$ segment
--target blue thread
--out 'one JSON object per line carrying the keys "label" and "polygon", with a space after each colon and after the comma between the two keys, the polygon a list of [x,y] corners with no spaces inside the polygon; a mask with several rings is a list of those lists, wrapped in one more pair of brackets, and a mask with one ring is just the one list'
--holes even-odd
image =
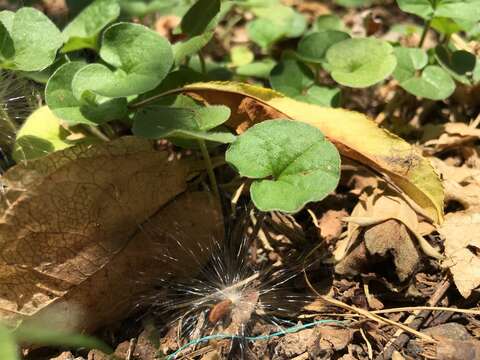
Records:
{"label": "blue thread", "polygon": [[175,359],[178,354],[189,347],[206,341],[218,339],[241,339],[246,340],[251,342],[259,340],[267,340],[271,338],[297,332],[297,331],[313,327],[320,324],[330,323],[334,323],[342,325],[344,324],[344,321],[334,320],[318,320],[313,322],[301,325],[294,326],[285,330],[279,331],[268,335],[252,336],[229,335],[227,334],[218,334],[206,336],[198,339],[195,339],[184,345],[168,356],[166,360],[171,360]]}

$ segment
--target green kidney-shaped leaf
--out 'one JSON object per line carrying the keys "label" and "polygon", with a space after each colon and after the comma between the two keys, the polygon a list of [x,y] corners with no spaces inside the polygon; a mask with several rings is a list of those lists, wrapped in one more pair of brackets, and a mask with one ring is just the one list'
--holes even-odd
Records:
{"label": "green kidney-shaped leaf", "polygon": [[[148,1],[142,0],[117,0],[120,4],[123,12],[133,17],[137,17],[142,18],[149,14],[155,13],[164,14],[173,14],[178,10],[182,11],[183,6],[179,5],[178,0],[152,0]],[[73,2],[78,2],[78,0],[69,0]]]}
{"label": "green kidney-shaped leaf", "polygon": [[277,64],[272,70],[270,76],[270,83],[272,88],[290,97],[295,97],[303,94],[306,89],[314,84],[314,76],[309,67],[294,59],[285,59]]}
{"label": "green kidney-shaped leaf", "polygon": [[450,96],[455,89],[455,84],[450,75],[440,67],[435,65],[430,65],[423,70],[420,77],[415,76],[400,83],[400,86],[412,94],[416,96],[437,100],[441,100]]}
{"label": "green kidney-shaped leaf", "polygon": [[315,85],[314,75],[310,68],[295,59],[285,59],[276,65],[272,70],[270,76],[270,83],[272,88],[294,99],[310,103],[325,106],[338,106],[340,101],[340,89],[332,89]]}
{"label": "green kidney-shaped leaf", "polygon": [[207,28],[210,23],[219,12],[220,12],[221,2],[220,0],[198,0],[187,12],[182,19],[181,25],[182,31],[191,37],[201,35]]}
{"label": "green kidney-shaped leaf", "polygon": [[428,0],[396,0],[401,10],[417,15],[425,19],[430,19],[434,17],[442,17],[462,20],[471,21],[476,21],[480,20],[480,0],[434,0],[436,1]]}
{"label": "green kidney-shaped leaf", "polygon": [[178,139],[198,139],[211,141],[221,143],[231,143],[236,137],[230,133],[217,131],[210,132],[208,131],[224,123],[230,117],[230,109],[225,106],[192,107],[188,108],[184,107],[170,107],[154,105],[140,110],[135,114],[133,127],[132,130],[135,135],[151,139],[169,138]]}
{"label": "green kidney-shaped leaf", "polygon": [[343,85],[358,88],[370,86],[383,80],[393,72],[396,66],[396,59],[393,53],[393,49],[391,45],[384,41],[372,38],[356,38],[342,41],[335,44],[328,49],[326,56],[328,64],[328,68],[334,80]]}
{"label": "green kidney-shaped leaf", "polygon": [[168,73],[173,63],[173,55],[171,47],[168,41],[157,33],[142,25],[127,23],[120,23],[110,26],[104,33],[100,53],[101,59],[117,69],[113,71],[103,64],[90,64],[83,68],[75,75],[72,85],[75,95],[78,99],[86,90],[90,90],[96,94],[111,98],[115,98],[141,94],[155,88],[164,78]]}
{"label": "green kidney-shaped leaf", "polygon": [[252,63],[240,66],[235,70],[238,75],[250,77],[256,77],[265,79],[269,78],[271,72],[276,63],[271,59],[264,59],[264,60],[252,62]]}
{"label": "green kidney-shaped leaf", "polygon": [[277,4],[276,6],[254,7],[253,9],[258,18],[249,22],[246,27],[250,38],[256,43],[264,49],[268,49],[270,47],[277,41],[283,38],[289,38],[301,36],[304,31],[305,31],[307,24],[305,17],[301,14],[289,7]]}
{"label": "green kidney-shaped leaf", "polygon": [[254,59],[254,55],[252,51],[246,46],[239,45],[237,46],[233,46],[230,51],[231,62],[233,66],[241,66],[251,64]]}
{"label": "green kidney-shaped leaf", "polygon": [[96,0],[88,6],[66,26],[62,33],[65,41],[65,44],[62,50],[64,52],[74,51],[84,48],[98,49],[98,36],[103,28],[116,19],[117,19],[120,13],[120,6],[117,0]]}
{"label": "green kidney-shaped leaf", "polygon": [[416,71],[423,69],[427,65],[428,59],[427,53],[423,49],[415,48],[396,47],[394,50],[397,61],[397,65],[394,71],[393,75],[400,83],[409,79],[415,76]]}
{"label": "green kidney-shaped leaf", "polygon": [[428,19],[432,17],[434,11],[431,0],[397,0],[397,4],[402,11],[414,14],[423,18]]}
{"label": "green kidney-shaped leaf", "polygon": [[0,45],[0,67],[14,70],[29,71],[40,71],[52,64],[55,59],[57,51],[62,45],[63,41],[60,32],[50,19],[41,12],[33,8],[25,7],[19,10],[15,13],[6,10],[0,12],[0,22],[3,26],[0,29],[0,39],[3,41]]}
{"label": "green kidney-shaped leaf", "polygon": [[316,31],[331,30],[346,31],[346,27],[341,18],[336,15],[332,14],[324,14],[326,15],[321,15],[316,18],[312,28]]}
{"label": "green kidney-shaped leaf", "polygon": [[324,62],[327,50],[334,44],[347,39],[351,36],[344,32],[336,30],[324,30],[318,32],[312,33],[302,38],[298,45],[297,51],[300,58],[305,61],[320,64]]}
{"label": "green kidney-shaped leaf", "polygon": [[464,50],[451,51],[445,45],[438,45],[435,49],[435,57],[440,65],[453,77],[458,81],[467,85],[471,85],[472,81],[471,76],[476,66],[477,60],[474,54]]}
{"label": "green kidney-shaped leaf", "polygon": [[56,116],[64,120],[67,124],[72,125],[81,123],[88,124],[99,124],[125,116],[127,103],[125,98],[114,99],[110,99],[90,94],[90,98],[83,100],[75,97],[72,88],[72,81],[76,73],[88,66],[84,63],[80,62],[71,62],[63,65],[56,70],[47,82],[45,93],[46,103]]}
{"label": "green kidney-shaped leaf", "polygon": [[318,129],[306,124],[289,120],[269,120],[253,126],[241,135],[237,139],[229,148],[226,153],[226,161],[238,170],[241,176],[256,179],[250,189],[252,200],[258,209],[265,211],[278,210],[288,212],[298,212],[307,202],[323,200],[338,184],[340,173],[340,156],[334,145],[330,143]]}

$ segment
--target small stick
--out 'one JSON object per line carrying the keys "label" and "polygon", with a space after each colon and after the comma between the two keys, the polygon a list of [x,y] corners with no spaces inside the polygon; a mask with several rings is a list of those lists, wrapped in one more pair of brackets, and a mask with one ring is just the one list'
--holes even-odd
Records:
{"label": "small stick", "polygon": [[[390,359],[394,351],[401,348],[410,340],[410,336],[403,331],[399,330],[397,332],[389,343],[387,343],[383,350],[374,360],[385,360]],[[416,312],[408,317],[405,323],[409,325],[410,328],[415,330],[419,329],[422,324],[431,313],[431,310],[424,310],[420,312]],[[449,279],[445,278],[440,284],[435,292],[426,304],[433,306],[437,304],[444,296],[451,285]]]}
{"label": "small stick", "polygon": [[129,347],[126,354],[125,360],[131,360],[136,347],[137,340],[135,339],[137,338],[132,338],[129,343]]}
{"label": "small stick", "polygon": [[321,300],[327,303],[358,314],[368,319],[376,322],[382,324],[386,324],[397,327],[428,342],[437,343],[437,341],[430,336],[426,334],[420,332],[404,324],[396,322],[387,318],[382,317],[369,311],[350,305],[344,303],[329,296],[321,295],[312,285],[304,271],[304,277],[308,286],[312,289],[319,298]]}
{"label": "small stick", "polygon": [[371,360],[373,359],[373,350],[370,342],[366,336],[365,331],[361,328],[360,327],[360,332],[362,337],[366,343],[368,352],[368,358]]}

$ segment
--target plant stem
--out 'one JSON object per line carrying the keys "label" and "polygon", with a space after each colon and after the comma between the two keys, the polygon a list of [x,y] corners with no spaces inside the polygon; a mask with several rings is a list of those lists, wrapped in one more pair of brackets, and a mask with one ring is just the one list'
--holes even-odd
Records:
{"label": "plant stem", "polygon": [[198,54],[199,59],[201,68],[201,73],[204,75],[206,75],[207,70],[206,69],[206,63],[205,58],[201,51],[199,51]]}
{"label": "plant stem", "polygon": [[426,36],[431,26],[431,21],[433,20],[429,19],[425,24],[423,30],[418,46],[418,48],[422,48],[423,45],[426,38]]}
{"label": "plant stem", "polygon": [[199,147],[205,162],[206,167],[210,183],[214,194],[217,199],[220,199],[220,196],[212,163],[206,144],[204,140],[199,139],[198,142]]}
{"label": "plant stem", "polygon": [[315,65],[314,79],[314,83],[319,86],[321,85],[320,82],[320,72],[321,70],[319,65]]}
{"label": "plant stem", "polygon": [[107,141],[106,142],[110,141],[110,137],[109,139],[100,129],[95,126],[91,125],[86,125],[86,127],[85,127],[89,133],[95,136],[103,141]]}
{"label": "plant stem", "polygon": [[128,105],[129,110],[131,111],[148,104],[156,100],[169,95],[177,93],[181,91],[181,88],[175,88],[156,95],[154,95],[141,101],[131,104]]}

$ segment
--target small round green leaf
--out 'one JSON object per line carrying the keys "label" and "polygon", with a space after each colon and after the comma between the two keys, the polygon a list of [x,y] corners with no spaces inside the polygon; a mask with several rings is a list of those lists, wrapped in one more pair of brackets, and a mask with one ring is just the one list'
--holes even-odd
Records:
{"label": "small round green leaf", "polygon": [[476,21],[480,20],[480,0],[434,0],[436,1],[428,0],[397,0],[400,9],[406,12],[411,13],[426,19],[431,19],[435,17],[441,17],[461,20],[470,21]]}
{"label": "small round green leaf", "polygon": [[283,38],[301,37],[307,26],[307,22],[304,16],[289,7],[278,4],[274,6],[256,7],[253,8],[254,12],[257,16],[255,20],[248,22],[247,27],[246,26],[250,39],[256,43],[264,49],[268,49],[277,41]]}
{"label": "small round green leaf", "polygon": [[328,50],[326,56],[328,67],[334,80],[343,85],[358,88],[370,86],[383,80],[393,72],[396,66],[396,59],[394,55],[392,46],[387,42],[372,38],[356,38],[342,41],[331,46]]}
{"label": "small round green leaf", "polygon": [[332,14],[327,14],[325,15],[321,15],[316,18],[312,28],[316,31],[331,30],[346,31],[346,28],[341,18],[336,15]]}
{"label": "small round green leaf", "polygon": [[276,63],[271,59],[264,59],[264,60],[253,62],[252,63],[240,66],[236,69],[236,73],[241,76],[254,77],[265,79],[268,79],[272,70]]}
{"label": "small round green leaf", "polygon": [[350,35],[344,32],[335,30],[325,30],[313,33],[312,33],[302,38],[298,45],[297,51],[301,59],[308,62],[320,64],[324,62],[327,50],[333,45],[337,43],[350,38]]}
{"label": "small round green leaf", "polygon": [[428,19],[432,17],[434,12],[432,1],[428,0],[397,0],[397,4],[402,11],[409,13],[414,14],[425,19]]}
{"label": "small round green leaf", "polygon": [[111,98],[123,97],[140,94],[153,89],[163,80],[168,73],[173,63],[173,55],[171,47],[168,41],[157,33],[142,25],[127,23],[119,23],[111,26],[104,32],[100,53],[101,59],[117,69],[113,71],[103,64],[90,64],[77,73],[73,80],[72,86],[77,97],[78,92],[82,93],[87,89],[99,95]]}
{"label": "small round green leaf", "polygon": [[286,25],[273,23],[269,19],[260,18],[249,22],[246,27],[248,33],[251,40],[257,44],[263,49],[267,49],[277,41],[284,37],[287,32]]}
{"label": "small round green leaf", "polygon": [[216,131],[210,132],[208,131],[224,123],[230,117],[230,109],[225,106],[191,107],[192,108],[180,107],[170,107],[155,105],[140,110],[135,114],[133,127],[132,130],[135,135],[151,139],[169,138],[178,139],[199,139],[223,143],[231,143],[236,137],[230,133]]}
{"label": "small round green leaf", "polygon": [[449,18],[441,17],[435,17],[431,22],[431,27],[441,33],[449,35],[463,30],[462,27],[453,20]]}
{"label": "small round green leaf", "polygon": [[340,89],[332,89],[315,85],[314,75],[309,67],[294,59],[285,59],[274,67],[270,75],[270,81],[271,87],[287,96],[297,100],[324,106],[339,106],[340,100]]}
{"label": "small round green leaf", "polygon": [[13,42],[7,29],[1,21],[0,24],[0,64],[4,64],[3,65],[4,68],[6,63],[7,65],[9,61],[14,55],[14,51],[15,53]]}
{"label": "small round green leaf", "polygon": [[400,86],[415,96],[427,98],[435,100],[441,100],[450,96],[455,89],[455,84],[450,75],[439,66],[432,65],[426,67],[422,72],[420,77],[413,77],[400,83]]}
{"label": "small round green leaf", "polygon": [[65,41],[65,45],[62,49],[63,52],[73,51],[85,48],[97,49],[98,36],[103,28],[116,19],[117,19],[120,13],[120,7],[117,0],[96,0],[88,6],[66,26],[62,33]]}
{"label": "small round green leaf", "polygon": [[241,66],[249,64],[254,60],[254,55],[252,51],[246,46],[242,46],[240,45],[238,46],[233,46],[230,51],[230,53],[232,65],[237,66]]}
{"label": "small round green leaf", "polygon": [[[177,10],[183,11],[183,6],[179,6],[178,0],[152,0],[148,1],[142,0],[117,0],[120,4],[123,12],[133,17],[137,17],[142,18],[147,15],[155,13],[164,14],[175,14]],[[78,0],[69,0],[75,3],[78,3]]]}
{"label": "small round green leaf", "polygon": [[321,86],[314,85],[309,88],[304,95],[297,96],[296,99],[302,101],[313,104],[329,107],[339,107],[341,104],[341,90],[338,88],[332,88]]}
{"label": "small round green leaf", "polygon": [[350,8],[351,7],[356,7],[369,6],[372,2],[372,0],[334,0],[335,3],[342,6]]}
{"label": "small round green leaf", "polygon": [[328,141],[318,129],[304,123],[281,119],[262,122],[253,126],[241,135],[237,139],[229,148],[226,153],[226,161],[230,164],[243,176],[255,179],[250,189],[252,200],[258,209],[264,211],[274,211],[297,212],[308,202],[321,200],[334,190],[338,183],[340,175],[340,156],[335,146]]}
{"label": "small round green leaf", "polygon": [[116,99],[108,99],[98,96],[92,95],[88,100],[77,99],[74,95],[72,88],[72,81],[75,75],[88,65],[81,62],[71,62],[63,65],[56,70],[47,82],[45,93],[46,102],[55,115],[64,120],[67,124],[72,125],[81,123],[90,124],[99,124],[125,116],[126,112],[126,100],[122,98]]}
{"label": "small round green leaf", "polygon": [[[6,43],[0,45],[1,58],[7,56],[0,63],[0,67],[16,70],[27,71],[40,71],[52,64],[55,59],[57,51],[63,43],[60,31],[50,19],[41,12],[33,8],[25,7],[20,9],[15,13],[8,11],[4,11],[0,12],[0,21],[4,27],[0,31],[0,36]],[[6,36],[5,31],[6,30],[9,36]]]}
{"label": "small round green leaf", "polygon": [[472,81],[471,77],[476,65],[477,60],[474,54],[464,50],[452,51],[445,46],[439,44],[435,49],[435,57],[440,65],[453,77],[458,81],[467,85],[471,85]]}
{"label": "small round green leaf", "polygon": [[415,76],[416,71],[423,69],[427,65],[428,59],[428,55],[423,49],[415,48],[396,47],[394,50],[397,61],[397,65],[394,71],[393,75],[400,83],[409,79]]}
{"label": "small round green leaf", "polygon": [[314,81],[314,76],[311,70],[304,64],[294,59],[286,59],[277,64],[272,70],[270,76],[270,83],[273,89],[283,93],[285,96],[294,97],[303,94],[307,88],[313,85]]}

